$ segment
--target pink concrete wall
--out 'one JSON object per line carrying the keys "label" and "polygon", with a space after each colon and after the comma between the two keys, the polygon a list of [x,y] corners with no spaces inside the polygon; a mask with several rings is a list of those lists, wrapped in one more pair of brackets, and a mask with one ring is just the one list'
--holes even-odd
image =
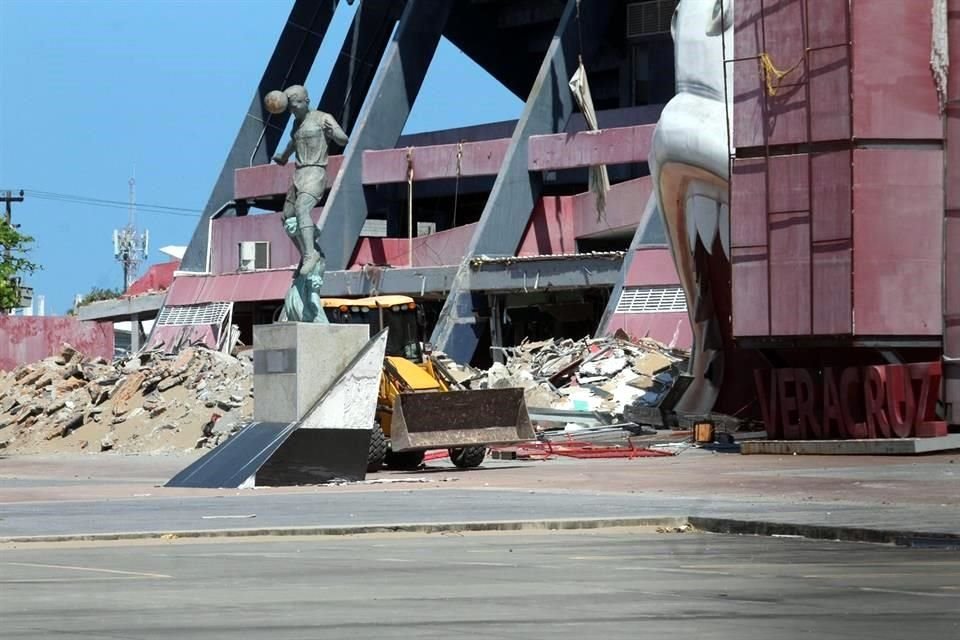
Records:
{"label": "pink concrete wall", "polygon": [[670,312],[672,313],[640,314],[614,314],[607,328],[606,335],[613,335],[619,328],[633,338],[651,337],[665,344],[680,348],[689,349],[692,344],[692,334],[687,314],[682,312]]}
{"label": "pink concrete wall", "polygon": [[515,255],[522,256],[576,253],[573,197],[549,196],[541,199],[532,212],[529,224],[522,240]]}
{"label": "pink concrete wall", "polygon": [[642,247],[635,251],[634,259],[632,260],[624,281],[624,286],[651,286],[664,285],[679,286],[679,278],[676,271],[670,250],[664,247]]}
{"label": "pink concrete wall", "polygon": [[655,125],[651,124],[580,132],[531,136],[528,145],[528,166],[531,171],[538,171],[590,166],[602,164],[620,164],[646,161],[650,152]]}
{"label": "pink concrete wall", "polygon": [[798,154],[735,160],[733,170],[731,224],[734,334],[741,336],[781,336],[850,334],[852,330],[852,287],[851,156],[849,151],[832,151],[818,154]]}
{"label": "pink concrete wall", "polygon": [[766,245],[752,247],[731,247],[732,296],[731,303],[732,307],[733,335],[738,336],[770,336],[770,315],[768,251]]}
{"label": "pink concrete wall", "polygon": [[[950,0],[949,5],[950,60],[949,99],[946,116],[946,137],[945,170],[946,206],[944,232],[945,263],[944,300],[944,355],[955,358],[960,357],[960,0]],[[945,373],[952,393],[960,394],[960,383],[955,381],[957,364],[948,367]],[[954,414],[960,417],[960,406],[955,406]],[[955,396],[954,403],[960,403],[960,397]]]}
{"label": "pink concrete wall", "polygon": [[[739,148],[833,140],[862,139],[941,139],[943,134],[934,83],[929,69],[931,30],[931,7],[895,0],[851,0],[778,0],[738,0],[735,21],[734,70],[734,143]],[[780,80],[776,95],[768,95],[759,56],[765,53],[778,70],[790,72]],[[845,44],[852,39],[852,49]]]}
{"label": "pink concrete wall", "polygon": [[[510,138],[473,142],[465,142],[461,145],[452,144],[415,147],[410,154],[414,172],[414,180],[431,180],[445,178],[455,178],[458,174],[458,152],[460,177],[497,175],[510,143]],[[365,151],[363,155],[362,178],[363,184],[402,183],[407,181],[408,161],[408,150],[403,148]]]}
{"label": "pink concrete wall", "polygon": [[852,30],[854,54],[853,76],[854,136],[858,138],[889,139],[942,139],[943,133],[935,87],[929,64],[931,47],[932,18],[930,2],[904,2],[893,0],[852,0]]}
{"label": "pink concrete wall", "polygon": [[69,316],[61,317],[48,316],[42,317],[0,316],[0,370],[10,371],[21,365],[35,362],[61,352],[63,343],[68,343],[89,358],[102,357],[112,361],[114,349],[114,335],[112,322],[86,322]]}
{"label": "pink concrete wall", "polygon": [[[667,313],[634,313],[630,314],[614,313],[606,329],[606,335],[613,335],[619,328],[632,337],[640,337],[649,336],[662,342],[682,348],[690,348],[692,344],[692,332],[688,314],[684,312],[671,312]],[[632,287],[643,286],[679,286],[679,279],[677,275],[670,250],[665,247],[644,247],[636,251],[624,280],[624,286]]]}
{"label": "pink concrete wall", "polygon": [[[287,192],[292,183],[295,166],[295,162],[290,162],[286,165],[264,164],[235,170],[235,178],[234,197],[238,200],[254,199],[288,193]],[[343,160],[342,155],[329,156],[327,170],[327,187],[330,187],[338,174]]]}
{"label": "pink concrete wall", "polygon": [[851,207],[852,167],[850,150],[813,154],[810,159],[812,180],[815,187],[812,191],[811,215],[812,303],[812,333],[816,335],[850,334],[853,330],[852,298],[853,294],[852,265],[852,212]]}
{"label": "pink concrete wall", "polygon": [[574,196],[573,223],[574,237],[578,239],[614,232],[629,233],[637,227],[652,190],[652,178],[646,176],[613,185],[607,195],[605,212],[602,217],[598,216],[596,205],[596,196],[591,191]]}
{"label": "pink concrete wall", "polygon": [[576,240],[611,233],[631,234],[638,224],[652,189],[652,181],[648,176],[613,185],[607,196],[607,202],[604,215],[599,217],[596,208],[595,195],[589,192],[572,196],[550,196],[542,198],[532,213],[530,222],[517,251],[517,256],[572,253],[577,251]]}
{"label": "pink concrete wall", "polygon": [[[413,238],[413,267],[452,265],[459,265],[464,256],[477,224],[469,224],[432,234]],[[365,237],[360,239],[349,269],[359,269],[365,264],[388,265],[396,267],[409,266],[409,253],[408,240],[404,238],[381,238]]]}
{"label": "pink concrete wall", "polygon": [[[282,224],[282,217],[280,213],[265,213],[253,215],[221,218],[213,221],[211,247],[211,273],[233,273],[239,270],[239,243],[245,241],[270,241],[270,268],[280,268],[298,264],[299,254],[292,240],[287,236]],[[317,220],[322,209],[313,210],[313,220]]]}
{"label": "pink concrete wall", "polygon": [[[516,254],[520,256],[576,253],[576,239],[612,232],[628,234],[637,226],[652,187],[649,176],[614,185],[608,194],[605,215],[599,219],[596,211],[594,194],[588,193],[571,196],[549,196],[542,199],[533,211],[530,222]],[[297,264],[299,257],[295,246],[283,229],[279,212],[221,218],[214,221],[211,249],[211,273],[223,274],[237,272],[239,263],[239,243],[245,241],[267,241],[271,243],[271,268],[281,268]],[[414,266],[458,265],[465,254],[476,225],[471,224],[414,239]],[[365,264],[408,266],[407,240],[403,238],[360,238],[350,268],[359,268]],[[318,219],[322,210],[318,208],[313,213],[314,220]]]}
{"label": "pink concrete wall", "polygon": [[854,151],[854,286],[855,332],[862,335],[939,335],[942,329],[941,276],[943,261],[943,153],[938,150],[897,150],[871,149]]}
{"label": "pink concrete wall", "polygon": [[[847,27],[847,0],[781,0],[777,2],[758,0],[739,0],[734,14],[736,35],[733,56],[734,88],[734,144],[738,147],[801,143],[810,140],[835,140],[849,138],[849,57]],[[766,54],[777,69],[787,73],[779,82],[776,95],[767,95],[765,76],[759,60],[760,54]],[[808,11],[809,28],[804,29],[804,5]],[[807,129],[810,115],[813,124]],[[814,49],[805,56],[806,48]]]}

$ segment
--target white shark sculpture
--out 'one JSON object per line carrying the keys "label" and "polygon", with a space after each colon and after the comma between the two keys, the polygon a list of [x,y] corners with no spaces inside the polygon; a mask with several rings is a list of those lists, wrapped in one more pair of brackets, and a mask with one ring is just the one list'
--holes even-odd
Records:
{"label": "white shark sculpture", "polygon": [[733,0],[681,0],[673,19],[671,31],[675,43],[676,95],[666,106],[656,127],[649,161],[654,184],[654,198],[664,221],[676,268],[686,296],[694,338],[690,373],[695,378],[677,408],[684,411],[705,412],[713,409],[720,392],[724,366],[724,342],[710,289],[708,274],[696,268],[697,244],[701,244],[709,255],[721,250],[728,262],[730,257],[728,189],[731,130],[732,66],[724,64],[724,50],[733,56]]}

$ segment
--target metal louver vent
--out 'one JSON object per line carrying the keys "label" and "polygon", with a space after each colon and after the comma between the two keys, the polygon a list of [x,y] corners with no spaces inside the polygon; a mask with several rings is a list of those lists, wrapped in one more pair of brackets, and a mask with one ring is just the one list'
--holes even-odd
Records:
{"label": "metal louver vent", "polygon": [[679,287],[657,286],[645,286],[643,287],[624,287],[617,305],[616,313],[647,313],[670,312],[686,312],[687,308],[683,290]]}
{"label": "metal louver vent", "polygon": [[638,2],[627,5],[627,37],[639,37],[663,34],[669,33],[674,12],[680,0],[648,0],[643,2]]}
{"label": "metal louver vent", "polygon": [[207,325],[220,325],[226,317],[232,306],[232,302],[215,302],[194,305],[174,306],[167,306],[163,307],[156,322],[156,326],[184,326]]}

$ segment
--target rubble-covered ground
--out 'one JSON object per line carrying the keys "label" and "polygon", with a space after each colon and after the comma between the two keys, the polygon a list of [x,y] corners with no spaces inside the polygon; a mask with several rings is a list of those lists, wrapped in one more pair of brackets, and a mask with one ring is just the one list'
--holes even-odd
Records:
{"label": "rubble-covered ground", "polygon": [[[65,344],[62,354],[0,374],[0,452],[11,453],[99,452],[140,453],[182,452],[198,448],[213,448],[253,415],[252,351],[243,351],[236,357],[192,346],[173,356],[153,351],[112,363],[88,358]],[[452,376],[471,388],[523,387],[528,407],[603,414],[605,424],[622,423],[624,410],[634,405],[655,406],[684,365],[688,353],[671,349],[653,340],[632,341],[613,338],[529,342],[503,350],[505,362],[483,371],[445,361]]]}
{"label": "rubble-covered ground", "polygon": [[175,355],[146,352],[127,360],[110,363],[102,359],[90,359],[65,344],[62,354],[0,374],[0,451],[7,453],[49,453],[69,451],[113,451],[123,453],[160,453],[212,447],[228,437],[237,425],[253,414],[251,352],[241,352],[239,358],[201,348],[187,348]]}
{"label": "rubble-covered ground", "polygon": [[567,339],[525,342],[517,347],[503,349],[505,364],[497,363],[485,372],[451,363],[447,365],[454,377],[471,388],[523,387],[528,407],[605,413],[621,419],[625,408],[633,404],[655,406],[673,383],[675,377],[684,367],[689,354],[684,351],[669,348],[651,338],[634,341],[617,338],[584,338],[580,340]]}

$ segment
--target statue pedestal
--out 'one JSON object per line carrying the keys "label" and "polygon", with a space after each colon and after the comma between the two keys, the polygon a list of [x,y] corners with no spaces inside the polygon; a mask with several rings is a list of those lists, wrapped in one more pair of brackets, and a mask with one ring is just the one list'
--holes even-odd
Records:
{"label": "statue pedestal", "polygon": [[338,325],[289,322],[254,326],[254,420],[268,422],[298,422],[369,341],[369,327],[365,325]]}

